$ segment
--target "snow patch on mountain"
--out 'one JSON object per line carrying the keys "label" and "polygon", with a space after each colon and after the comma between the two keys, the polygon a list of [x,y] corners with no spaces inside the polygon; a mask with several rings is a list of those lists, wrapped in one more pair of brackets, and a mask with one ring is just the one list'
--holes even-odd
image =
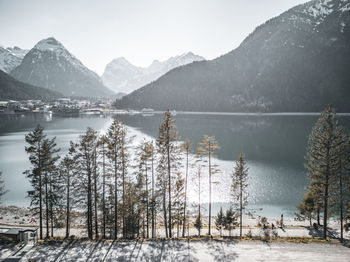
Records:
{"label": "snow patch on mountain", "polygon": [[18,47],[7,47],[7,48],[0,46],[0,70],[5,71],[3,72],[9,73],[16,67],[21,63],[24,57],[28,52],[30,50],[24,50]]}
{"label": "snow patch on mountain", "polygon": [[[33,48],[32,51],[33,51],[33,55],[37,57],[37,59],[41,59],[43,51],[44,52],[48,52],[55,56],[58,61],[65,60],[78,70],[86,74],[93,74],[95,78],[99,80],[99,78],[97,74],[93,72],[83,65],[81,61],[79,60],[66,49],[59,41],[52,37],[39,41]],[[62,67],[61,63],[58,64]],[[35,63],[34,59],[32,63]]]}
{"label": "snow patch on mountain", "polygon": [[334,10],[332,9],[333,5],[329,3],[333,0],[324,0],[319,2],[318,2],[314,5],[309,7],[309,8],[307,11],[309,14],[315,18],[322,16],[328,15],[329,14]]}

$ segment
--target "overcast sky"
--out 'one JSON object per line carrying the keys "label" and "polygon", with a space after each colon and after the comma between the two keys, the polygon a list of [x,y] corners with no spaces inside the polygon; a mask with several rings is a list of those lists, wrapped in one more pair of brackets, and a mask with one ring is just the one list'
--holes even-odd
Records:
{"label": "overcast sky", "polygon": [[203,56],[208,59],[212,59],[237,47],[247,35],[253,31],[256,26],[298,4],[308,2],[304,0],[94,0],[0,0],[0,44],[4,46],[17,46],[28,49],[32,48],[39,40],[52,36],[61,42],[64,46],[87,66],[101,75],[106,65],[114,58],[122,56],[134,64],[140,66],[148,66],[154,59],[163,60],[175,55],[190,51]]}

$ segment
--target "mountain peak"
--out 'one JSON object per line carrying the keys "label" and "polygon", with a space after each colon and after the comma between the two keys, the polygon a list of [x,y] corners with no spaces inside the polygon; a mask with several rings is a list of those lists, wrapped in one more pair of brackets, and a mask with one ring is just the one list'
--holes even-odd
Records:
{"label": "mountain peak", "polygon": [[116,64],[116,63],[118,64],[131,65],[131,63],[124,57],[119,57],[114,59],[113,59],[111,63]]}
{"label": "mountain peak", "polygon": [[50,38],[44,39],[42,40],[37,43],[34,47],[36,49],[43,51],[54,51],[58,49],[64,49],[63,45],[53,37],[48,37]]}
{"label": "mountain peak", "polygon": [[7,47],[7,48],[0,46],[0,70],[5,71],[3,72],[9,73],[16,67],[21,63],[24,57],[28,52],[28,50],[23,50],[18,47]]}
{"label": "mountain peak", "polygon": [[24,58],[20,65],[11,71],[11,75],[20,81],[34,85],[48,88],[59,92],[66,96],[76,96],[93,97],[108,96],[112,94],[112,91],[103,86],[102,81],[96,73],[90,70],[85,66],[58,41],[53,36],[38,42],[28,53]]}

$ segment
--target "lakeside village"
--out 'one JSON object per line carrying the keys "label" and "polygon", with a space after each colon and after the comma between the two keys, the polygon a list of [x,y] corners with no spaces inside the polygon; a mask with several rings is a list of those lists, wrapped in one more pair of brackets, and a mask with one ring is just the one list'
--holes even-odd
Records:
{"label": "lakeside village", "polygon": [[0,114],[24,114],[31,113],[50,114],[66,116],[92,115],[113,114],[136,114],[140,113],[145,114],[152,114],[156,112],[153,109],[145,108],[140,111],[133,110],[129,110],[117,109],[113,106],[114,100],[110,99],[103,98],[93,99],[78,99],[64,98],[60,98],[49,102],[40,100],[26,100],[16,101],[12,100],[4,101],[0,101]]}

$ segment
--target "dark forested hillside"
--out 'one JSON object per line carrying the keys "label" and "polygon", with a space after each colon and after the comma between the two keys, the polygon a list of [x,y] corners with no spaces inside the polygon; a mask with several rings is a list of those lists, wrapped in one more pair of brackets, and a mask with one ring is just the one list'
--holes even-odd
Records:
{"label": "dark forested hillside", "polygon": [[44,88],[39,87],[30,85],[16,80],[12,77],[8,75],[4,72],[0,70],[0,99],[20,100],[35,99],[48,100],[60,97],[63,97],[60,93]]}
{"label": "dark forested hillside", "polygon": [[334,0],[315,0],[293,8],[260,26],[242,42],[238,48],[214,60],[197,62],[177,68],[169,72],[154,82],[139,89],[117,101],[117,107],[138,109],[149,107],[160,110],[172,109],[194,111],[263,112],[290,111],[320,111],[328,104],[333,104],[338,111],[350,111],[350,106],[348,102],[350,98],[350,75],[348,71],[350,67],[350,1]]}

